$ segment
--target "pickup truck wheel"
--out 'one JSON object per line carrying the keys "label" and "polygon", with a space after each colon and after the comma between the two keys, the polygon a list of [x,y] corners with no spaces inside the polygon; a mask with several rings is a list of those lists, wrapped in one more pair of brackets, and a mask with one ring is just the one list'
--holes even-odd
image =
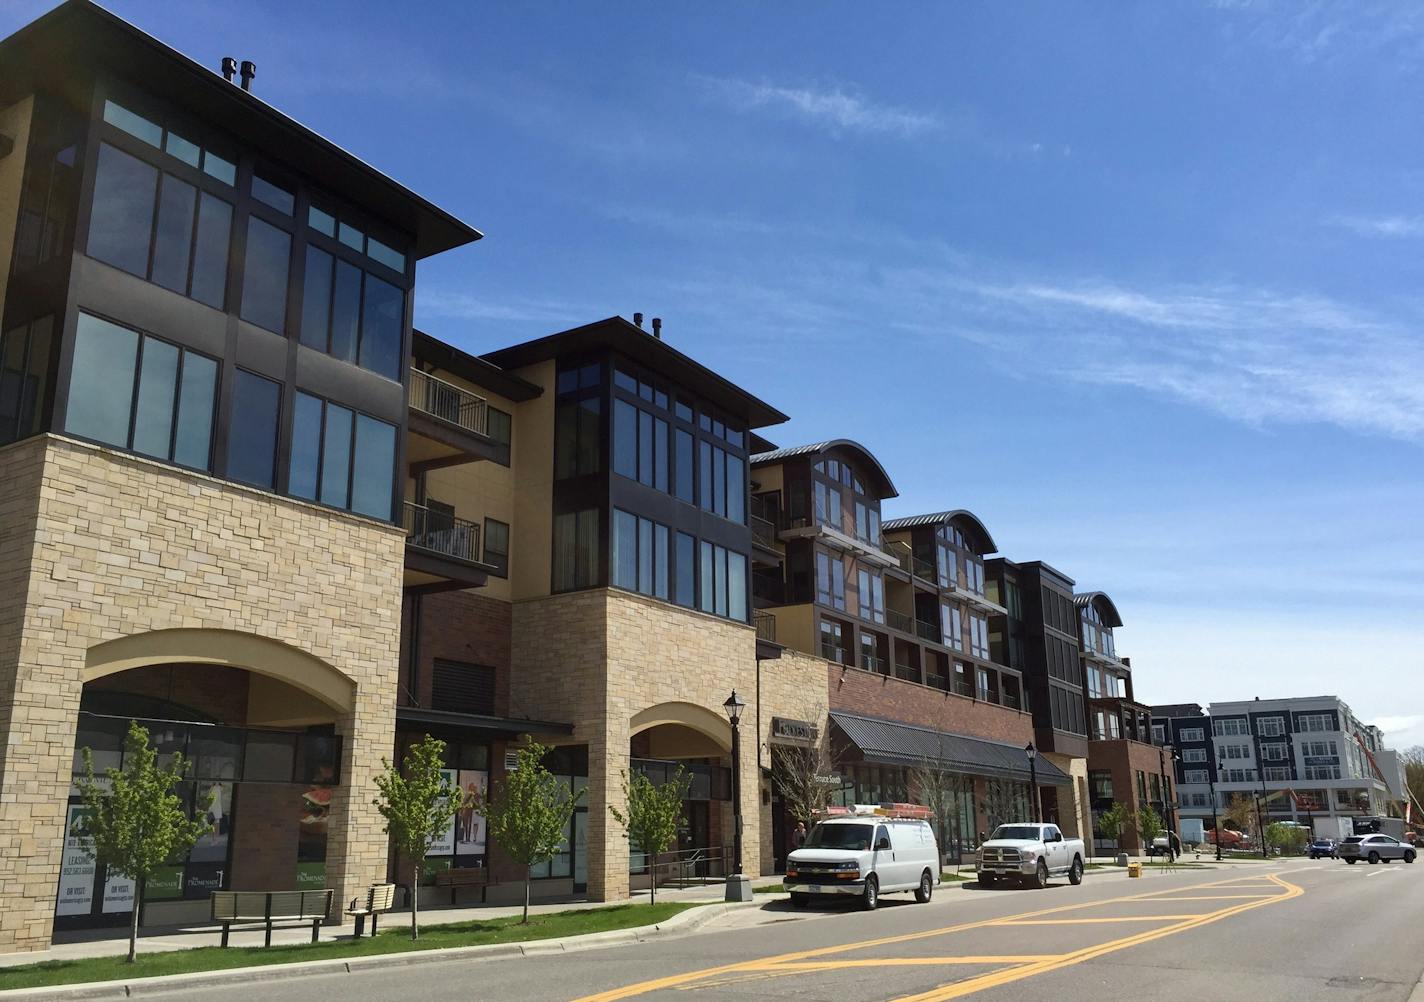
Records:
{"label": "pickup truck wheel", "polygon": [[806,908],[809,904],[809,895],[803,892],[792,892],[790,895],[790,900],[793,907],[800,908]]}
{"label": "pickup truck wheel", "polygon": [[1080,857],[1075,857],[1069,871],[1069,882],[1074,886],[1080,885],[1083,878],[1084,870],[1083,864]]}
{"label": "pickup truck wheel", "polygon": [[922,873],[919,884],[915,892],[915,898],[918,903],[927,903],[931,900],[933,889],[933,878],[931,872],[927,870]]}
{"label": "pickup truck wheel", "polygon": [[877,907],[878,901],[878,881],[875,875],[873,874],[866,878],[862,900],[862,906],[865,911],[873,910]]}
{"label": "pickup truck wheel", "polygon": [[1381,858],[1377,851],[1371,851],[1368,855],[1368,861],[1371,865],[1378,864]]}
{"label": "pickup truck wheel", "polygon": [[1033,881],[1033,886],[1039,889],[1046,888],[1049,878],[1049,873],[1046,861],[1039,859]]}

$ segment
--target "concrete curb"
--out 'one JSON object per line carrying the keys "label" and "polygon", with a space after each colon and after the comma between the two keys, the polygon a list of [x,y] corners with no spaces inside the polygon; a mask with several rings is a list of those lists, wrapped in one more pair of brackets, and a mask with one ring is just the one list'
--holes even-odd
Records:
{"label": "concrete curb", "polygon": [[0,1000],[104,1000],[162,996],[173,992],[241,983],[257,983],[300,976],[345,974],[430,963],[542,956],[644,942],[657,937],[690,933],[732,909],[757,904],[753,902],[717,902],[690,908],[660,923],[626,929],[520,943],[492,944],[293,963],[256,965],[227,970],[46,987],[0,991]]}

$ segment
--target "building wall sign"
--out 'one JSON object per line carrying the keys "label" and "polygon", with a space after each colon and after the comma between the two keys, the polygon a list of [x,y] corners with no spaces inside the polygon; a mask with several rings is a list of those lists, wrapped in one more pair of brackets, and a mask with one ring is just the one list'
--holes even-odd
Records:
{"label": "building wall sign", "polygon": [[775,742],[794,744],[814,744],[819,738],[819,728],[812,722],[780,717],[773,717],[771,724],[771,740]]}

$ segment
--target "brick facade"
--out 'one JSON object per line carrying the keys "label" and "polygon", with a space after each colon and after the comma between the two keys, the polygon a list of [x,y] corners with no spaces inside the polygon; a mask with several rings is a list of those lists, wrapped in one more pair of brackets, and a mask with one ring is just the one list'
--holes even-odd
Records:
{"label": "brick facade", "polygon": [[215,643],[231,635],[233,649],[270,649],[317,671],[345,695],[349,708],[330,712],[343,741],[342,786],[333,795],[326,872],[340,902],[383,873],[387,844],[378,815],[369,808],[374,774],[393,746],[403,537],[396,528],[278,497],[54,435],[41,435],[0,449],[0,731],[0,884],[6,888],[7,907],[0,915],[0,951],[44,949],[49,943],[79,702],[89,661],[97,646],[123,638],[147,637],[161,631],[192,631]]}
{"label": "brick facade", "polygon": [[1003,743],[1024,745],[1033,739],[1032,714],[872,672],[821,661],[826,668],[830,708]]}
{"label": "brick facade", "polygon": [[[493,667],[496,671],[494,715],[510,716],[510,677],[512,610],[509,602],[490,598],[477,591],[450,591],[417,597],[408,595],[403,598],[401,642],[402,703],[409,706],[413,695],[416,705],[437,710],[444,709],[433,702],[431,689],[436,659]],[[418,655],[414,687],[410,683],[410,648],[416,633],[416,608],[419,608]],[[514,707],[513,715],[526,715],[520,708]]]}
{"label": "brick facade", "polygon": [[[1126,739],[1091,741],[1087,767],[1089,771],[1109,771],[1112,778],[1113,799],[1124,804],[1135,813],[1148,805],[1139,794],[1137,776],[1139,772],[1143,774],[1150,804],[1160,815],[1162,810],[1161,802],[1151,796],[1153,777],[1160,777],[1162,762],[1157,746]],[[1124,834],[1119,840],[1124,852],[1139,854],[1146,850],[1136,829]],[[1171,775],[1169,761],[1167,777],[1170,785]]]}

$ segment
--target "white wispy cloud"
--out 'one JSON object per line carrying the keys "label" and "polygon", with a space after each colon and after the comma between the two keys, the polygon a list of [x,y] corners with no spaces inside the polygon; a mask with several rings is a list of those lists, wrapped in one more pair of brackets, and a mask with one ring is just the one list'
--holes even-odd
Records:
{"label": "white wispy cloud", "polygon": [[418,289],[416,301],[417,326],[426,318],[559,324],[585,321],[592,317],[586,305],[548,299],[515,298],[503,300],[435,287]]}
{"label": "white wispy cloud", "polygon": [[838,85],[820,89],[808,86],[799,87],[729,78],[694,75],[693,80],[702,87],[709,98],[738,111],[765,111],[792,117],[829,130],[834,134],[853,133],[883,134],[910,137],[938,130],[943,126],[941,120],[932,114],[877,103],[853,91]]}
{"label": "white wispy cloud", "polygon": [[1400,238],[1424,235],[1424,216],[1391,215],[1377,216],[1365,216],[1344,215],[1331,218],[1328,222],[1333,225],[1347,229],[1359,235],[1369,237]]}

